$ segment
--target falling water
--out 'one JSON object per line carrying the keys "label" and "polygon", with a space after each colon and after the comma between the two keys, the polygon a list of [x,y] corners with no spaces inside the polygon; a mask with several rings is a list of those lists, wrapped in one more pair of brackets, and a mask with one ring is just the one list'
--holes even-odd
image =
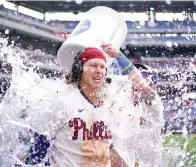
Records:
{"label": "falling water", "polygon": [[[11,166],[16,163],[25,166],[20,160],[21,153],[30,146],[28,142],[33,142],[32,135],[29,131],[34,129],[34,124],[35,120],[39,117],[40,113],[46,111],[48,106],[46,102],[51,99],[52,94],[65,86],[64,82],[60,79],[53,79],[41,78],[33,69],[38,64],[34,64],[32,67],[28,68],[28,73],[25,69],[24,61],[27,57],[23,51],[13,45],[8,45],[7,39],[0,39],[0,58],[6,61],[12,65],[12,78],[11,85],[10,89],[5,96],[3,101],[0,105],[0,145],[1,143],[0,152],[0,166],[6,167]],[[185,125],[182,131],[183,145],[181,149],[175,147],[179,147],[178,143],[177,145],[178,140],[174,139],[170,139],[170,144],[165,144],[166,148],[164,152],[165,156],[165,162],[170,157],[174,156],[175,162],[182,155],[183,157],[179,163],[179,166],[188,166],[193,167],[193,160],[195,163],[195,155],[190,155],[195,151],[195,147],[191,152],[186,150],[189,143],[188,133]],[[176,97],[171,100],[169,105],[173,107],[178,107],[182,102],[182,98]],[[182,86],[188,76],[184,74],[183,79],[179,85]],[[141,129],[138,127],[136,127],[135,135],[137,135]],[[196,69],[191,63],[189,68],[196,70]],[[21,137],[23,138],[22,142],[17,141]],[[163,152],[163,148],[157,151]],[[164,139],[163,142],[167,142],[167,139]],[[32,105],[35,109],[30,109]],[[2,157],[6,157],[6,160],[2,159]],[[172,136],[170,133],[168,137]],[[5,76],[9,78],[11,76]],[[140,143],[144,145],[146,143]],[[182,161],[184,157],[185,161]]]}

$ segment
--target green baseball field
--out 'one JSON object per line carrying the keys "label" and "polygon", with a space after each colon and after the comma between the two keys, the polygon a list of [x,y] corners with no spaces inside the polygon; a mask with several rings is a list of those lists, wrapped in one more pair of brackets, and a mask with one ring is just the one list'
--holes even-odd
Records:
{"label": "green baseball field", "polygon": [[184,167],[196,167],[196,133],[191,133],[193,134],[182,135],[184,134],[173,134],[169,136],[164,137],[164,141],[163,144],[165,148],[170,147],[176,147],[180,148],[186,152],[186,155],[184,159]]}

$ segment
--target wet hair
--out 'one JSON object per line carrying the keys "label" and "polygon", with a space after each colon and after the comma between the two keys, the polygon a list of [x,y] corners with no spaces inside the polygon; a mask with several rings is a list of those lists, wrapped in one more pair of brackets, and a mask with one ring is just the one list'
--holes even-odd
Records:
{"label": "wet hair", "polygon": [[81,79],[81,74],[76,72],[72,72],[74,71],[72,70],[67,74],[65,75],[66,83],[69,84],[73,84],[78,85]]}
{"label": "wet hair", "polygon": [[79,84],[79,83],[81,79],[81,75],[83,71],[83,64],[81,62],[80,57],[82,54],[84,50],[80,51],[74,58],[74,63],[72,65],[70,72],[69,72],[65,75],[66,83],[69,84],[77,84],[75,85]]}

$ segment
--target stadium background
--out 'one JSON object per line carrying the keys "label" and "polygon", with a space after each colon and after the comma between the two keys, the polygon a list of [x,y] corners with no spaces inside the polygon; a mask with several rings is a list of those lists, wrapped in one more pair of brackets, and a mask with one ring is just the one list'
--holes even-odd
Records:
{"label": "stadium background", "polygon": [[[73,1],[10,1],[0,0],[0,37],[7,38],[9,43],[19,48],[27,54],[24,59],[24,63],[29,65],[38,63],[36,70],[40,75],[51,78],[60,77],[62,73],[56,63],[56,54],[58,49],[64,41],[80,21],[75,17],[69,17],[68,15],[63,18],[54,17],[54,13],[59,12],[69,12],[73,15],[84,13],[93,7],[98,6],[107,6],[112,8],[121,13],[125,19],[128,27],[128,34],[125,42],[121,49],[124,54],[134,62],[147,64],[156,70],[158,74],[158,92],[162,98],[165,108],[164,107],[165,129],[176,133],[182,133],[184,126],[190,134],[188,138],[189,145],[185,148],[194,160],[188,163],[192,164],[196,164],[196,138],[194,134],[196,131],[196,98],[192,97],[187,98],[183,98],[186,93],[192,92],[196,91],[196,48],[195,44],[196,40],[196,1],[173,1],[171,0],[161,1],[83,1],[79,0]],[[0,53],[0,97],[2,98],[11,82],[11,76],[12,68],[6,61],[6,55]],[[165,141],[165,146],[178,145],[183,147],[186,139],[181,136],[177,135],[168,137]],[[39,12],[39,17],[34,17],[38,14],[34,12]],[[175,144],[170,142],[171,137]],[[48,19],[49,16],[54,19]]]}

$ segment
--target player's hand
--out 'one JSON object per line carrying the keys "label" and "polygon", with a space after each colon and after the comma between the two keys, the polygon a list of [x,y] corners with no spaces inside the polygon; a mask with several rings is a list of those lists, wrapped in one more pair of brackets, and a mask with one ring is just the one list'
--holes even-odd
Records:
{"label": "player's hand", "polygon": [[112,58],[117,58],[119,54],[120,51],[116,49],[111,45],[113,44],[109,44],[103,43],[101,46],[101,47],[104,51],[104,52],[110,56]]}

